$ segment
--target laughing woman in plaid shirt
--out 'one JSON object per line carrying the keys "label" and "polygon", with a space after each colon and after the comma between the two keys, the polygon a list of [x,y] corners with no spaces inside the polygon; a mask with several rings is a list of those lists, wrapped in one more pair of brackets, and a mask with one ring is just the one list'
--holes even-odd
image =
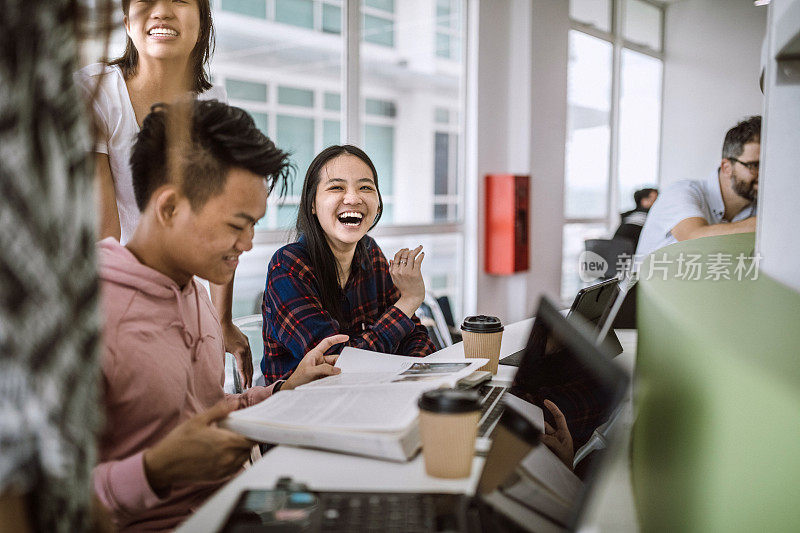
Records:
{"label": "laughing woman in plaid shirt", "polygon": [[[269,263],[262,310],[265,355],[261,365],[267,384],[286,377],[292,371],[309,348],[330,335],[344,332],[350,336],[347,345],[380,352],[416,356],[423,356],[435,351],[426,331],[414,314],[425,298],[425,289],[420,269],[424,256],[421,245],[414,250],[400,249],[389,263],[374,240],[365,234],[379,221],[383,207],[375,168],[369,157],[357,147],[346,145],[326,148],[312,162],[305,177],[296,227],[299,240],[278,250]],[[340,352],[344,345],[339,345],[331,351]]]}

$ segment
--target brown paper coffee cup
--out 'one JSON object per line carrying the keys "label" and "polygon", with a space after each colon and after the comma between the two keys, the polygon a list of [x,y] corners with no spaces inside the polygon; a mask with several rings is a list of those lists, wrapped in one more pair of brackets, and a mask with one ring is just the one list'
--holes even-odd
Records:
{"label": "brown paper coffee cup", "polygon": [[480,411],[476,411],[461,413],[436,413],[420,409],[420,429],[425,467],[428,475],[441,478],[464,478],[470,475],[474,453],[478,422],[480,417]]}
{"label": "brown paper coffee cup", "polygon": [[479,333],[466,331],[462,330],[463,343],[464,353],[466,358],[488,358],[489,362],[478,370],[490,371],[493,374],[497,374],[499,361],[499,356],[503,331],[488,333]]}

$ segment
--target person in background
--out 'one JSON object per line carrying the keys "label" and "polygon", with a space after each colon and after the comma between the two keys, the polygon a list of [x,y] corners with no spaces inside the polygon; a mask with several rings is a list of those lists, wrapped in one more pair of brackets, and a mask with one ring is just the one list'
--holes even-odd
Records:
{"label": "person in background", "polygon": [[346,345],[380,352],[424,357],[436,349],[415,314],[425,297],[425,288],[420,269],[424,255],[421,245],[413,250],[402,248],[388,263],[379,247],[367,233],[379,220],[383,208],[376,169],[367,154],[353,145],[326,147],[310,164],[304,181],[296,226],[298,241],[283,247],[274,254],[268,266],[266,287],[262,306],[264,347],[265,353],[261,365],[267,383],[289,376],[307,349],[323,338],[336,333],[345,333],[351,338]]}
{"label": "person in background", "polygon": [[[126,35],[126,47],[122,56],[109,62],[90,65],[77,72],[75,78],[87,98],[97,92],[92,102],[95,120],[100,131],[100,138],[94,149],[99,219],[99,238],[113,236],[124,246],[130,239],[141,216],[135,201],[129,160],[133,141],[152,105],[159,102],[171,102],[188,94],[203,99],[226,101],[225,89],[211,85],[206,69],[213,48],[214,32],[209,0],[189,0],[178,2],[171,0],[140,1],[122,0],[122,9]],[[243,385],[250,386],[252,379],[252,360],[248,339],[232,322],[233,280],[225,286],[210,286],[213,301],[223,327],[226,350],[235,356]]]}
{"label": "person in background", "polygon": [[98,409],[98,358],[99,334],[91,160],[87,152],[92,139],[81,101],[71,81],[78,55],[78,10],[73,0],[55,0],[48,2],[0,2],[0,85],[3,95],[0,99],[0,274],[0,531],[56,533],[106,530],[101,505],[92,505],[91,470],[96,460],[96,441],[101,421]]}
{"label": "person in background", "polygon": [[323,339],[305,354],[293,375],[268,387],[253,387],[241,395],[225,395],[222,386],[224,377],[222,333],[207,294],[194,275],[222,285],[233,277],[240,254],[251,249],[255,223],[265,214],[268,193],[277,182],[285,182],[288,157],[257,129],[247,112],[216,101],[192,100],[172,105],[160,104],[145,119],[133,149],[131,160],[134,194],[143,216],[126,246],[109,237],[99,243],[100,273],[104,323],[102,360],[103,402],[106,424],[100,440],[99,460],[93,474],[95,491],[122,531],[172,529],[244,465],[254,443],[215,424],[234,409],[256,403],[281,390],[288,390],[317,378],[340,372],[333,365],[337,356],[324,356],[326,349],[349,338],[344,334]]}
{"label": "person in background", "polygon": [[759,172],[761,116],[751,116],[728,131],[724,140],[720,166],[704,180],[685,180],[674,183],[664,189],[648,214],[637,249],[637,256],[644,256],[671,243],[708,236],[754,232],[756,227],[756,205]]}
{"label": "person in background", "polygon": [[634,250],[638,244],[641,232],[647,217],[648,212],[658,197],[658,190],[654,188],[644,188],[634,192],[634,199],[636,207],[632,210],[621,213],[621,223],[613,237],[616,238],[624,238],[632,241]]}

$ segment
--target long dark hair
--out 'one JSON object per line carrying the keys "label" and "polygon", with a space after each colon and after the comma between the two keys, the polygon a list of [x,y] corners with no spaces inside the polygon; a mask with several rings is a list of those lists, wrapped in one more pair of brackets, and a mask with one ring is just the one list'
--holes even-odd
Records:
{"label": "long dark hair", "polygon": [[[193,91],[198,94],[204,92],[212,87],[209,77],[205,69],[213,53],[215,42],[215,35],[211,13],[210,0],[197,0],[200,20],[200,33],[196,44],[190,55],[193,77]],[[121,69],[126,80],[135,74],[138,63],[138,52],[129,36],[126,36],[126,47],[122,56],[108,62],[109,65],[118,65]],[[123,14],[128,17],[131,0],[121,0]]]}
{"label": "long dark hair", "polygon": [[[348,154],[357,157],[369,167],[372,172],[379,201],[378,211],[370,230],[378,223],[383,211],[383,203],[378,184],[378,176],[374,164],[364,151],[354,145],[335,145],[324,149],[312,161],[307,171],[302,190],[296,225],[297,234],[305,236],[307,246],[312,266],[318,280],[322,307],[341,323],[343,320],[340,303],[342,292],[339,283],[339,265],[328,243],[324,232],[316,216],[313,212],[314,203],[322,169],[328,162],[341,155]],[[363,239],[357,243],[354,261],[365,256],[365,245]]]}

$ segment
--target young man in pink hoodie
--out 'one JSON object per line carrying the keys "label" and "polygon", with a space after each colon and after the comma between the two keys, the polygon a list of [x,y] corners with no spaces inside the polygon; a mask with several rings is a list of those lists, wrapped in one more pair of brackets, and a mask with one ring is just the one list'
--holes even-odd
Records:
{"label": "young man in pink hoodie", "polygon": [[135,196],[142,215],[133,237],[124,247],[111,237],[98,244],[104,320],[102,368],[106,425],[99,444],[99,463],[93,474],[96,495],[110,509],[120,530],[129,531],[172,529],[243,466],[254,443],[215,424],[234,409],[256,403],[275,393],[336,372],[335,357],[323,355],[332,345],[348,340],[346,335],[330,336],[307,354],[291,378],[267,387],[255,387],[237,396],[223,394],[223,338],[218,318],[205,290],[194,280],[195,275],[221,285],[232,279],[240,254],[251,249],[255,223],[265,214],[267,196],[277,182],[286,187],[287,156],[263,135],[244,111],[212,100],[155,106],[144,121],[131,155]]}

